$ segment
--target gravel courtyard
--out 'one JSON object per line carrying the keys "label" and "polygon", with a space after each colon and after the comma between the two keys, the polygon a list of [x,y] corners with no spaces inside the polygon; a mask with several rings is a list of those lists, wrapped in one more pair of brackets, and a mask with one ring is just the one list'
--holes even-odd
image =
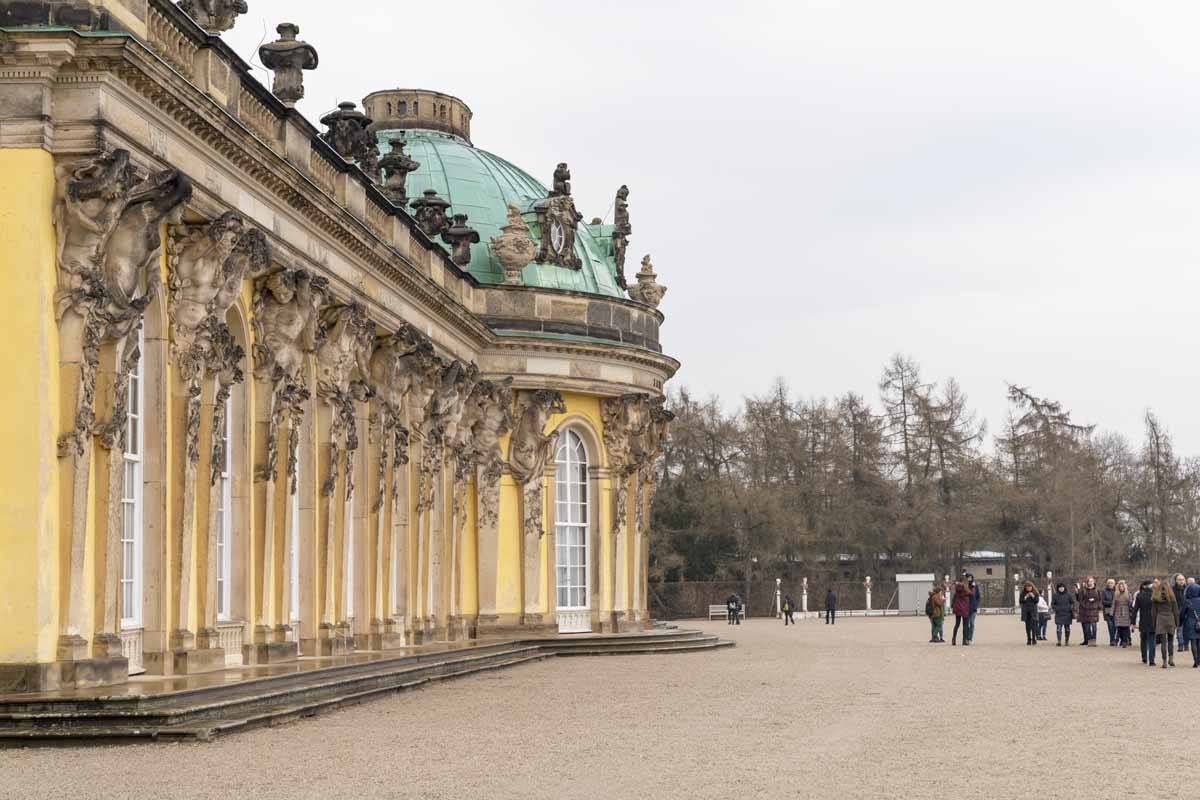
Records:
{"label": "gravel courtyard", "polygon": [[869,797],[904,797],[960,791],[984,798],[1175,795],[1180,778],[1193,784],[1187,753],[1200,696],[1200,673],[1185,655],[1173,671],[1144,668],[1135,649],[1025,647],[1021,625],[1012,617],[980,617],[973,648],[930,644],[924,619],[843,619],[833,628],[811,620],[789,629],[772,620],[752,620],[738,627],[706,622],[685,623],[735,638],[738,648],[702,654],[550,659],[539,664],[453,681],[280,728],[254,731],[209,743],[0,751],[0,798],[242,797],[257,800],[316,797],[527,798],[592,798]]}

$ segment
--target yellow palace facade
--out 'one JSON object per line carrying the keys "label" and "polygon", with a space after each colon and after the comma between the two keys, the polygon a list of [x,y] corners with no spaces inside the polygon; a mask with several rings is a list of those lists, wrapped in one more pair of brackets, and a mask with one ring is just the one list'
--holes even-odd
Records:
{"label": "yellow palace facade", "polygon": [[554,167],[550,188],[470,142],[471,109],[459,99],[430,90],[384,90],[328,113],[317,127],[293,108],[317,53],[287,24],[259,55],[274,71],[273,87],[262,86],[218,35],[236,21],[238,3],[106,0],[20,4],[0,21],[0,248],[9,293],[0,328],[7,385],[0,397],[0,615],[0,693],[34,692],[122,683],[132,674],[177,675],[445,641],[645,628],[647,541],[656,462],[669,422],[661,388],[679,366],[659,345],[662,293],[648,255],[626,280],[625,251],[630,235],[628,189],[616,190],[613,220],[585,222],[574,206],[567,164]]}

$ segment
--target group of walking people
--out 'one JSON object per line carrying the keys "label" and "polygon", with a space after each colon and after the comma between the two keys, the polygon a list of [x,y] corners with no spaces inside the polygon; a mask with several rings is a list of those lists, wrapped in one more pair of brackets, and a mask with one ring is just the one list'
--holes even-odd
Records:
{"label": "group of walking people", "polygon": [[[1079,622],[1082,636],[1081,646],[1098,646],[1100,620],[1106,623],[1109,646],[1127,648],[1132,647],[1132,630],[1138,629],[1142,663],[1154,666],[1158,657],[1163,668],[1175,666],[1175,653],[1191,654],[1194,668],[1200,668],[1200,583],[1180,573],[1170,578],[1150,578],[1141,582],[1136,592],[1132,592],[1124,579],[1108,579],[1102,589],[1093,576],[1071,587],[1060,581],[1048,595],[1042,593],[1032,581],[1026,579],[1018,594],[1019,609],[1029,647],[1048,640],[1049,622],[1054,620],[1057,646],[1070,646],[1073,623]],[[952,612],[955,623],[950,643],[955,646],[961,628],[963,646],[973,644],[976,618],[980,602],[980,590],[971,573],[965,573],[946,592],[938,586],[930,590],[925,611],[931,625],[931,643],[944,643],[944,619]]]}
{"label": "group of walking people", "polygon": [[1057,646],[1070,646],[1072,625],[1078,621],[1082,630],[1081,646],[1098,647],[1098,625],[1102,618],[1107,628],[1109,646],[1127,648],[1132,647],[1132,629],[1138,629],[1142,663],[1154,666],[1158,653],[1162,668],[1173,667],[1176,650],[1182,655],[1191,652],[1194,668],[1200,668],[1200,584],[1180,573],[1171,578],[1142,580],[1136,592],[1132,592],[1124,579],[1108,579],[1102,589],[1093,576],[1069,590],[1065,582],[1058,582],[1047,599],[1032,581],[1025,581],[1019,593],[1019,605],[1028,645],[1032,646],[1046,640],[1050,617],[1054,618]]}

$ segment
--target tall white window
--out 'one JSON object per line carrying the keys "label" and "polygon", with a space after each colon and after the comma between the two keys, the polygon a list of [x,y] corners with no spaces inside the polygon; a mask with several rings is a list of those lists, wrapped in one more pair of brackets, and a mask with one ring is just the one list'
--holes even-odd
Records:
{"label": "tall white window", "polygon": [[[141,627],[142,617],[143,481],[143,408],[144,404],[143,385],[143,358],[141,354],[129,378],[127,401],[126,440],[123,457],[120,604],[121,625],[124,629]],[[140,327],[137,334],[139,353],[144,350],[144,335]]]}
{"label": "tall white window", "polygon": [[588,486],[588,463],[587,452],[582,440],[574,431],[568,430],[561,438],[556,458],[556,526],[557,604],[559,608],[580,609],[588,607],[588,554],[587,550],[589,509]]}
{"label": "tall white window", "polygon": [[226,399],[224,425],[221,433],[223,444],[223,461],[220,474],[220,490],[218,494],[216,557],[217,581],[217,619],[222,620],[230,620],[232,555],[231,540],[232,525],[230,432],[232,421],[232,405],[230,399]]}

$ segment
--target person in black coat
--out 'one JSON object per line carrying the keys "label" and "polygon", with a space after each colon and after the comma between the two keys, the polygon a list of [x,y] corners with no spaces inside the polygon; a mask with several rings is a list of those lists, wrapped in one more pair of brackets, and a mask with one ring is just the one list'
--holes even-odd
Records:
{"label": "person in black coat", "polygon": [[727,613],[727,624],[741,624],[739,619],[741,600],[735,592],[728,596],[726,601]]}
{"label": "person in black coat", "polygon": [[1036,645],[1037,639],[1037,631],[1038,613],[1037,609],[1040,593],[1031,581],[1025,581],[1020,593],[1020,609],[1022,621],[1024,622],[1027,639],[1027,645]]}
{"label": "person in black coat", "polygon": [[1155,663],[1155,623],[1152,599],[1152,582],[1148,580],[1142,582],[1135,598],[1131,623],[1138,626],[1141,649],[1141,656],[1143,663],[1153,667]]}
{"label": "person in black coat", "polygon": [[1075,617],[1077,602],[1073,593],[1068,592],[1065,584],[1059,581],[1050,600],[1051,609],[1055,620],[1057,646],[1063,646],[1064,638],[1068,647],[1072,623]]}
{"label": "person in black coat", "polygon": [[837,597],[832,588],[828,588],[825,600],[826,624],[835,624],[837,605]]}
{"label": "person in black coat", "polygon": [[782,610],[785,626],[790,624],[795,625],[793,614],[796,608],[796,602],[789,594],[784,594],[782,601]]}

